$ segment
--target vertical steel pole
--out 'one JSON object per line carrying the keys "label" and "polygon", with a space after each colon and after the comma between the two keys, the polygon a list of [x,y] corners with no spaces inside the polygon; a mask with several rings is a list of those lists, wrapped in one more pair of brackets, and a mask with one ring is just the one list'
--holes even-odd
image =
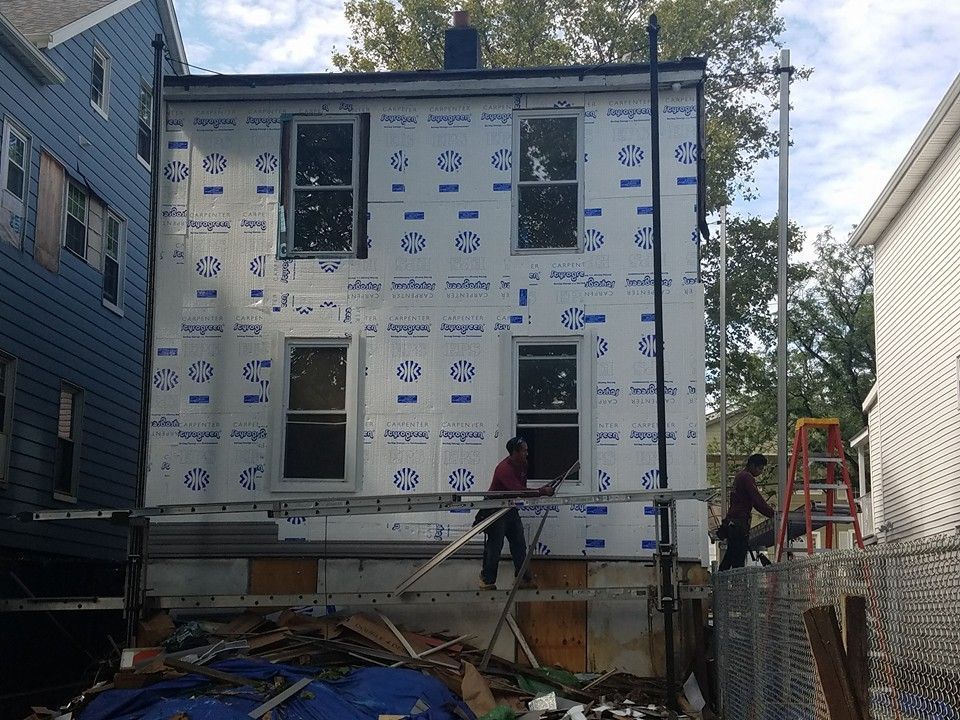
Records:
{"label": "vertical steel pole", "polygon": [[778,506],[777,510],[778,524],[783,522],[785,513],[789,513],[790,499],[785,497],[787,482],[787,340],[787,329],[788,197],[789,159],[789,87],[791,70],[789,49],[782,49],[780,55],[780,116],[778,238],[778,342],[777,355],[778,465]]}
{"label": "vertical steel pole", "polygon": [[[149,426],[150,376],[152,360],[155,294],[156,256],[158,221],[161,118],[163,83],[164,35],[157,32],[152,43],[154,54],[153,81],[152,85],[153,101],[151,116],[152,128],[150,194],[148,201],[148,244],[146,262],[147,278],[142,365],[137,470],[135,494],[135,508],[144,506]],[[127,568],[125,587],[125,613],[128,644],[132,646],[142,610],[148,519],[129,523],[128,533]]]}
{"label": "vertical steel pole", "polygon": [[719,288],[719,314],[720,336],[719,368],[720,374],[719,380],[720,386],[720,460],[719,464],[721,497],[721,517],[725,517],[728,506],[728,494],[727,415],[726,382],[727,351],[726,347],[727,335],[726,310],[726,206],[722,206],[720,210],[720,259],[718,284]]}
{"label": "vertical steel pole", "polygon": [[[662,225],[659,117],[658,24],[656,15],[650,15],[648,28],[649,40],[651,111],[651,152],[653,219],[654,296],[657,395],[656,393],[657,421],[659,488],[668,489],[665,389],[664,339],[662,255]],[[668,700],[672,705],[676,694],[673,619],[675,601],[672,577],[674,548],[672,535],[669,508],[659,508],[660,531],[659,554],[662,607],[664,618],[665,664]]]}

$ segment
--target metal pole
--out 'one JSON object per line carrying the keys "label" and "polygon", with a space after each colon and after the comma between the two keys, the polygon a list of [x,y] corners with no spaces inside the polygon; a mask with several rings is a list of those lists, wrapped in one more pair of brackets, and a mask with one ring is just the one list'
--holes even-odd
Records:
{"label": "metal pole", "polygon": [[788,198],[789,160],[789,86],[791,71],[789,49],[782,49],[780,55],[780,116],[778,236],[778,338],[777,361],[778,378],[777,386],[778,430],[778,526],[784,522],[785,513],[789,513],[789,498],[785,498],[787,482],[787,426],[788,422],[787,407],[787,326]]}
{"label": "metal pole", "polygon": [[[653,208],[654,311],[655,315],[656,374],[657,392],[656,397],[657,419],[659,488],[668,488],[665,389],[664,338],[662,255],[662,223],[660,161],[658,39],[659,26],[655,14],[650,16],[648,25],[650,69],[652,198]],[[671,535],[670,513],[662,507],[659,512],[660,532],[659,554],[662,606],[664,621],[665,663],[668,703],[672,706],[675,701],[676,687],[673,622],[674,604],[674,593],[672,579],[672,559],[675,552]]]}
{"label": "metal pole", "polygon": [[[151,166],[148,233],[146,301],[144,323],[137,470],[135,494],[135,508],[143,507],[145,500],[149,422],[150,376],[152,360],[156,267],[156,251],[159,227],[157,221],[159,196],[161,113],[163,82],[164,35],[158,32],[151,44],[154,50],[151,154]],[[146,523],[132,522],[128,529],[127,574],[125,585],[125,609],[128,643],[133,642],[143,605],[143,579],[146,548]]]}
{"label": "metal pole", "polygon": [[718,284],[719,288],[719,314],[720,336],[719,368],[720,398],[720,461],[719,465],[721,498],[721,518],[726,516],[728,505],[728,495],[727,419],[726,376],[727,355],[726,344],[727,338],[726,303],[726,205],[720,208],[720,260]]}

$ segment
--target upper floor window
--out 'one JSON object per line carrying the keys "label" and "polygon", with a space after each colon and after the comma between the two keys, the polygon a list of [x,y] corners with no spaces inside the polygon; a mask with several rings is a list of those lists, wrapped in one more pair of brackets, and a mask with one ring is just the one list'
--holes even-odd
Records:
{"label": "upper floor window", "polygon": [[0,146],[0,238],[9,242],[19,248],[21,244],[25,222],[30,164],[30,137],[9,120],[4,120],[2,127],[2,146]]}
{"label": "upper floor window", "polygon": [[138,124],[137,155],[148,167],[150,166],[152,145],[152,116],[153,100],[152,89],[145,83],[141,83],[138,104]]}
{"label": "upper floor window", "polygon": [[66,383],[62,383],[58,408],[56,452],[54,470],[54,493],[75,499],[78,482],[80,447],[80,437],[83,402],[83,390]]}
{"label": "upper floor window", "polygon": [[116,214],[108,210],[105,215],[104,221],[103,244],[103,301],[105,305],[119,312],[122,308],[124,235],[125,223]]}
{"label": "upper floor window", "polygon": [[581,251],[583,204],[583,117],[580,111],[516,112],[514,125],[513,174],[514,185],[513,204],[513,251],[518,252],[534,252]]}
{"label": "upper floor window", "polygon": [[365,256],[366,238],[366,165],[369,119],[364,115],[312,120],[296,120],[291,123],[288,130],[291,165],[287,173],[285,195],[287,229],[285,240],[281,242],[280,253],[283,257],[313,256]]}
{"label": "upper floor window", "polygon": [[8,477],[9,454],[12,442],[12,427],[14,400],[14,383],[16,371],[16,363],[15,359],[0,352],[0,486],[6,484]]}
{"label": "upper floor window", "polygon": [[87,197],[85,192],[75,183],[68,181],[65,208],[64,237],[64,245],[81,258],[86,259],[87,243]]}
{"label": "upper floor window", "polygon": [[103,117],[107,117],[109,105],[111,58],[101,46],[95,45],[93,49],[90,94],[91,104]]}

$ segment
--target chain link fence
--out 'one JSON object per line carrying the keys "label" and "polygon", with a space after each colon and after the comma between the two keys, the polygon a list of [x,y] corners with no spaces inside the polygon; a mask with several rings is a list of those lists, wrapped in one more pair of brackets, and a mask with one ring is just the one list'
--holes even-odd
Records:
{"label": "chain link fence", "polygon": [[839,618],[842,595],[857,595],[865,597],[869,638],[869,718],[900,720],[960,720],[960,535],[946,535],[919,541],[875,545],[865,550],[835,551],[769,566],[716,573],[714,584],[714,602],[724,720],[827,720],[829,715],[816,674],[802,616],[809,607],[834,604]]}

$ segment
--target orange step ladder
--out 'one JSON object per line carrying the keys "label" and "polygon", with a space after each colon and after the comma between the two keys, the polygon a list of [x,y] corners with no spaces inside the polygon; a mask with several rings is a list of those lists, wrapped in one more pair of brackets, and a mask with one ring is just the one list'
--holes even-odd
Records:
{"label": "orange step ladder", "polygon": [[[864,545],[858,518],[856,505],[844,452],[839,420],[835,418],[801,418],[797,420],[794,443],[788,471],[785,497],[780,499],[782,518],[777,536],[776,559],[781,561],[786,543],[795,538],[788,537],[791,513],[790,500],[795,493],[795,478],[798,459],[802,463],[805,532],[795,537],[806,537],[806,550],[808,555],[814,554],[814,531],[822,527],[826,529],[825,549],[833,549],[836,525],[853,524],[857,546],[863,550]],[[809,432],[813,428],[826,431],[826,449],[824,455],[811,455]],[[825,463],[826,477],[823,482],[811,481],[811,466]],[[825,495],[824,507],[815,510],[811,498],[811,493],[821,493]],[[841,515],[836,505],[837,491],[845,493],[847,504]],[[838,465],[840,482],[836,482]]]}

